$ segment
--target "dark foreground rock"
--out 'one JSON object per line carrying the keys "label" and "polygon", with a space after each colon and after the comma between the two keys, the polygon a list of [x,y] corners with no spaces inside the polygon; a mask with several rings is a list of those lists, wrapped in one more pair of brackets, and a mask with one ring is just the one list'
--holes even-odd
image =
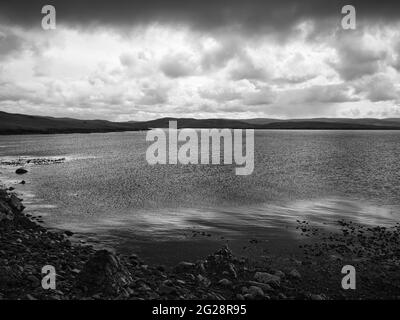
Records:
{"label": "dark foreground rock", "polygon": [[16,174],[21,175],[26,174],[28,171],[26,169],[22,168],[18,168],[15,172]]}
{"label": "dark foreground rock", "polygon": [[92,256],[84,266],[82,271],[79,274],[77,280],[77,288],[81,288],[86,293],[90,295],[99,294],[97,295],[117,296],[123,292],[132,282],[132,277],[124,264],[122,264],[118,257],[106,250],[99,250]]}

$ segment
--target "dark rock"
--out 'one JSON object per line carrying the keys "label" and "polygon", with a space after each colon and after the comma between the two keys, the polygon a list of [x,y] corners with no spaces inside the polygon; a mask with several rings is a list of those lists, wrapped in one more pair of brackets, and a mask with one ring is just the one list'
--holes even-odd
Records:
{"label": "dark rock", "polygon": [[158,265],[156,269],[161,272],[165,272],[166,270],[166,268],[164,266],[160,265],[159,266]]}
{"label": "dark rock", "polygon": [[175,267],[175,271],[179,273],[187,273],[191,271],[192,271],[195,266],[195,264],[188,262],[181,262]]}
{"label": "dark rock", "polygon": [[264,293],[262,289],[260,287],[254,286],[250,286],[249,289],[249,293],[255,298],[260,297],[264,297]]}
{"label": "dark rock", "polygon": [[22,168],[18,168],[15,172],[15,173],[20,175],[25,174],[28,172],[26,169]]}
{"label": "dark rock", "polygon": [[259,287],[265,291],[273,291],[272,287],[268,284],[254,281],[248,281],[248,284],[251,286],[255,286]]}
{"label": "dark rock", "polygon": [[27,183],[23,180],[19,183],[23,185]]}
{"label": "dark rock", "polygon": [[26,278],[30,281],[32,285],[32,287],[38,287],[40,285],[40,281],[37,277],[33,275],[30,275]]}
{"label": "dark rock", "polygon": [[24,207],[21,202],[21,201],[15,194],[11,194],[8,200],[8,202],[12,208],[13,208],[18,211],[23,211]]}
{"label": "dark rock", "polygon": [[226,287],[231,287],[232,285],[232,281],[229,280],[225,278],[223,279],[221,279],[218,283],[223,286]]}
{"label": "dark rock", "polygon": [[201,270],[202,273],[218,275],[223,276],[229,276],[230,278],[237,279],[237,272],[234,264],[235,260],[233,255],[230,249],[226,246],[212,255],[208,256],[206,260],[203,263]]}
{"label": "dark rock", "polygon": [[70,236],[69,237],[73,235],[74,233],[70,231],[68,231],[68,230],[64,232],[66,236]]}
{"label": "dark rock", "polygon": [[255,296],[253,294],[249,293],[248,293],[244,295],[244,299],[247,300],[254,300],[255,298]]}
{"label": "dark rock", "polygon": [[283,278],[285,277],[285,273],[280,270],[278,270],[274,272],[274,276],[275,275],[282,279]]}
{"label": "dark rock", "polygon": [[295,269],[294,269],[289,273],[290,277],[291,277],[295,279],[299,279],[301,278],[301,274]]}
{"label": "dark rock", "polygon": [[162,284],[159,288],[159,290],[160,294],[164,294],[168,295],[172,294],[176,294],[176,289],[174,287],[164,284]]}
{"label": "dark rock", "polygon": [[315,294],[311,294],[310,297],[311,300],[326,300],[326,299],[325,295],[321,294],[319,295]]}
{"label": "dark rock", "polygon": [[207,278],[199,274],[197,277],[197,281],[198,281],[200,285],[207,287],[209,287],[211,285],[211,281]]}
{"label": "dark rock", "polygon": [[3,219],[12,220],[14,219],[14,214],[12,210],[9,205],[5,202],[3,202],[0,198],[0,221],[5,220]]}
{"label": "dark rock", "polygon": [[87,295],[93,295],[97,293],[101,293],[105,295],[117,295],[121,293],[123,289],[128,287],[133,281],[129,272],[115,255],[106,250],[100,250],[95,253],[84,266],[77,278],[77,286],[82,289]]}
{"label": "dark rock", "polygon": [[257,272],[254,277],[256,281],[263,283],[271,285],[278,286],[280,285],[280,277],[275,275],[270,274],[265,272]]}

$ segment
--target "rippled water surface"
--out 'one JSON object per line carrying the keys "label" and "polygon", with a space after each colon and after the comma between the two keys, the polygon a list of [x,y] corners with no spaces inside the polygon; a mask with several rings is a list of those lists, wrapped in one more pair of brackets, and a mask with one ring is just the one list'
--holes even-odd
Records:
{"label": "rippled water surface", "polygon": [[[342,218],[353,219],[362,223],[391,225],[399,220],[400,190],[400,131],[286,131],[260,130],[255,133],[255,170],[250,176],[236,176],[233,165],[148,165],[145,158],[146,147],[145,132],[92,134],[9,136],[0,136],[0,159],[17,159],[21,157],[66,157],[65,164],[28,165],[29,173],[22,177],[15,176],[15,167],[5,166],[0,167],[2,180],[22,192],[29,211],[43,216],[46,224],[53,227],[71,229],[94,241],[99,241],[121,251],[135,251],[153,259],[161,254],[165,259],[173,261],[184,258],[193,258],[211,251],[227,241],[237,247],[252,238],[258,239],[271,249],[283,250],[299,237],[296,229],[296,219],[307,219],[323,226]],[[26,186],[17,184],[22,179],[26,180]]]}

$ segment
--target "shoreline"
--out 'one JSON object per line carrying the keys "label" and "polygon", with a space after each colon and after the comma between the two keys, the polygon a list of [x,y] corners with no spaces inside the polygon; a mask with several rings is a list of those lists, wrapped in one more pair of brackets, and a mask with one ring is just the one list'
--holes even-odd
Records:
{"label": "shoreline", "polygon": [[178,128],[214,129],[248,129],[307,130],[400,130],[400,121],[396,118],[311,118],[289,119],[267,119],[263,118],[241,119],[213,118],[209,119],[181,118],[166,117],[151,120],[120,122],[113,122],[105,120],[88,120],[68,118],[59,118],[9,113],[0,111],[0,135],[19,134],[40,134],[109,132],[142,131],[150,130],[153,128],[167,128],[170,121],[179,121]]}
{"label": "shoreline", "polygon": [[[316,128],[308,127],[294,127],[290,126],[284,127],[253,127],[249,127],[239,128],[234,127],[228,128],[188,127],[179,127],[178,130],[185,129],[191,129],[196,130],[205,129],[215,129],[219,130],[224,129],[234,130],[238,129],[247,130],[257,130],[280,131],[350,131],[387,131],[396,132],[400,131],[400,127],[367,127],[363,128],[351,127],[314,127]],[[139,128],[141,129],[117,130],[107,130],[73,131],[60,131],[56,130],[52,131],[0,131],[0,136],[17,136],[36,135],[40,136],[49,135],[61,135],[84,134],[118,133],[146,132],[152,130],[152,128]],[[164,127],[162,128],[156,128],[159,129],[168,129],[168,127]]]}
{"label": "shoreline", "polygon": [[[358,253],[363,250],[374,254],[376,243],[367,243],[363,237],[356,248],[357,257],[352,256],[348,237],[349,231],[356,232],[358,237],[368,230],[342,221],[342,226],[346,232],[329,243],[325,242],[304,245],[303,249],[311,253],[301,261],[289,256],[264,256],[258,261],[234,256],[227,246],[203,259],[193,262],[183,261],[171,268],[146,264],[136,255],[114,254],[106,250],[98,250],[89,245],[73,243],[68,238],[74,234],[68,231],[60,232],[52,231],[40,225],[28,214],[24,214],[23,202],[14,193],[6,189],[0,189],[0,236],[2,245],[0,251],[0,299],[24,299],[28,300],[45,299],[69,300],[74,299],[147,299],[168,300],[173,299],[194,300],[269,300],[294,299],[298,300],[355,299],[400,299],[400,276],[397,271],[400,260],[400,248],[399,243],[400,225],[393,231],[382,227],[370,228],[374,232],[373,239],[378,235],[384,243],[393,240],[392,252],[387,253],[385,258],[378,249],[380,261],[376,255],[365,259]],[[342,266],[350,263],[363,272],[357,274],[357,290],[346,291],[340,288]],[[57,275],[56,290],[44,290],[41,285],[43,275],[41,271],[44,265],[51,265],[55,267]],[[304,234],[317,235],[318,231],[312,227],[305,221],[299,221],[299,228]],[[328,254],[333,243],[337,243],[336,251],[342,250],[341,254]]]}

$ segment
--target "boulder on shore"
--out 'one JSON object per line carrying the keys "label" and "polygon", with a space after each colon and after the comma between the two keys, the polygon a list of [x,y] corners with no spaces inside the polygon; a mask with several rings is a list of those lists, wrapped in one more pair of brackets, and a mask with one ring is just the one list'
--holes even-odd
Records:
{"label": "boulder on shore", "polygon": [[9,194],[4,190],[0,190],[0,221],[7,219],[8,220],[13,220],[15,216],[16,213],[21,212],[23,211],[24,207],[21,202],[19,198],[14,194]]}
{"label": "boulder on shore", "polygon": [[21,199],[18,198],[15,194],[11,194],[9,197],[8,202],[11,207],[16,210],[20,212],[22,212],[23,211],[25,207],[22,204]]}
{"label": "boulder on shore", "polygon": [[195,264],[193,263],[182,261],[174,268],[175,272],[180,273],[187,273],[192,272],[195,267]]}
{"label": "boulder on shore", "polygon": [[86,263],[77,278],[77,286],[83,290],[88,295],[100,294],[108,296],[114,296],[120,294],[133,280],[128,270],[122,264],[117,256],[106,250],[99,250]]}
{"label": "boulder on shore", "polygon": [[26,169],[22,168],[18,168],[15,173],[20,175],[25,174],[28,172]]}
{"label": "boulder on shore", "polygon": [[266,284],[273,285],[277,287],[281,286],[280,285],[280,277],[275,275],[270,274],[266,272],[256,272],[255,276],[254,277],[256,281]]}
{"label": "boulder on shore", "polygon": [[13,220],[14,218],[14,214],[12,210],[7,203],[2,201],[2,199],[0,199],[0,222],[3,220],[7,219],[8,220]]}

